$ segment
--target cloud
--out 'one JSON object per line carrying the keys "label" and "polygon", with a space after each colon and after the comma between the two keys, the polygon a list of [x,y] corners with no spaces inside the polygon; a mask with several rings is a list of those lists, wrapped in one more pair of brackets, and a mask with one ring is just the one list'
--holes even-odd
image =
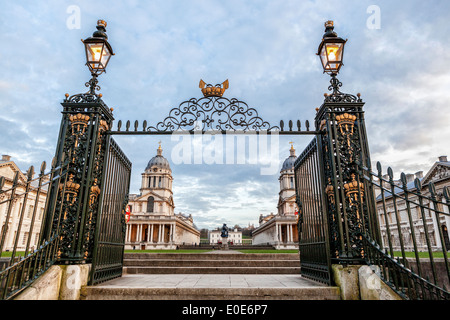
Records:
{"label": "cloud", "polygon": [[[200,79],[213,84],[229,79],[230,87],[224,95],[238,98],[257,110],[260,116],[274,125],[291,120],[314,121],[315,108],[320,106],[328,86],[328,76],[323,74],[315,53],[324,31],[323,22],[329,19],[334,19],[337,33],[348,40],[339,79],[343,82],[342,91],[355,94],[360,91],[365,102],[365,118],[373,162],[381,161],[384,167],[392,166],[395,172],[402,170],[416,171],[428,169],[439,155],[450,155],[450,146],[446,140],[449,135],[448,90],[450,83],[446,63],[450,58],[445,37],[448,26],[450,3],[443,1],[428,2],[410,1],[403,3],[376,1],[381,11],[381,29],[370,30],[366,27],[368,1],[211,1],[129,1],[112,5],[105,1],[77,1],[67,2],[51,0],[44,3],[25,0],[19,2],[5,1],[0,2],[0,43],[0,127],[2,131],[0,150],[3,154],[10,154],[23,170],[44,160],[50,162],[54,154],[61,116],[61,103],[66,92],[73,94],[88,91],[84,84],[91,77],[85,65],[83,46],[80,40],[91,36],[98,18],[108,21],[107,33],[116,55],[112,57],[107,72],[99,77],[103,100],[114,109],[115,124],[118,120],[153,124],[164,119],[172,108],[178,107],[181,102],[202,95],[197,85]],[[167,136],[115,136],[116,140],[133,163],[132,192],[139,192],[141,173],[150,159],[156,154],[157,142],[162,139],[165,154],[172,163],[176,207],[182,211],[192,212],[197,226],[222,224],[225,218],[230,225],[257,222],[260,213],[266,214],[275,211],[279,188],[278,173],[261,175],[261,165],[176,165],[169,155],[176,143]],[[298,155],[312,138],[302,136],[280,137],[277,159],[279,166],[288,155],[289,141],[293,139]],[[79,5],[81,16],[80,29],[67,29],[68,5]]]}

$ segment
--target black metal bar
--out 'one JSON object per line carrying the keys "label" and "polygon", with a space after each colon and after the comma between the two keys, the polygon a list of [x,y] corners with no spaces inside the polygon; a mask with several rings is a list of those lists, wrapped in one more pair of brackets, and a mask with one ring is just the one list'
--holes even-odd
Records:
{"label": "black metal bar", "polygon": [[219,134],[233,135],[246,134],[254,134],[258,135],[260,134],[273,135],[271,134],[280,135],[317,135],[322,133],[318,131],[298,131],[294,130],[290,131],[263,131],[265,130],[257,131],[231,131],[223,130],[193,131],[167,131],[163,132],[153,131],[119,131],[110,131],[109,134],[112,135],[198,135],[206,135],[210,134],[214,135]]}

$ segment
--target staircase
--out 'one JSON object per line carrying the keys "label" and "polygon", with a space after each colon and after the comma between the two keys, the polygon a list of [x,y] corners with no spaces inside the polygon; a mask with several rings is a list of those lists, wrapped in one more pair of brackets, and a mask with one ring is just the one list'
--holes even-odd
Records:
{"label": "staircase", "polygon": [[300,274],[300,262],[298,254],[286,254],[282,253],[270,254],[251,254],[231,253],[219,253],[146,253],[125,253],[124,264],[124,274]]}
{"label": "staircase", "polygon": [[340,300],[339,288],[327,286],[305,278],[300,275],[300,263],[298,254],[242,254],[230,250],[211,253],[125,253],[124,262],[124,272],[122,277],[93,286],[84,287],[81,293],[84,300],[220,300],[224,301],[235,300]]}

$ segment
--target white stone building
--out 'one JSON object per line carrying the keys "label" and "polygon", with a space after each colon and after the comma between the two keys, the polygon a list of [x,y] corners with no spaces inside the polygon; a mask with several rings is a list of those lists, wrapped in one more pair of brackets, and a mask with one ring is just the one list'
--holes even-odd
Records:
{"label": "white stone building", "polygon": [[[427,186],[431,181],[434,183],[437,195],[437,199],[445,205],[439,204],[438,210],[446,214],[439,214],[439,221],[447,250],[450,248],[450,242],[448,229],[450,226],[450,216],[448,207],[443,192],[444,187],[450,187],[450,163],[446,156],[441,156],[432,166],[424,176],[422,170],[413,174],[406,174],[408,190],[414,193],[416,188],[414,183],[415,177],[421,181],[422,187],[421,194],[427,197],[431,196]],[[376,192],[377,208],[382,238],[384,247],[388,247],[388,234],[386,225],[389,225],[390,239],[394,250],[400,250],[400,242],[393,197],[391,192],[384,191],[385,197],[384,204],[379,188]],[[403,242],[406,250],[413,250],[412,234],[405,200],[403,198],[403,192],[402,185],[400,180],[395,180],[395,184],[400,187],[395,187],[394,191],[398,196],[395,204],[397,208],[400,220],[400,226],[403,238]],[[418,203],[417,196],[409,195],[410,206],[418,250],[421,251],[427,250],[426,239],[426,234],[422,215],[422,211],[416,203]],[[434,204],[430,201],[424,199],[423,203],[426,226],[433,249],[438,250],[442,248],[436,216],[433,210]],[[390,185],[384,182],[384,187],[390,189]],[[386,215],[384,212],[383,205],[386,209]]]}
{"label": "white stone building", "polygon": [[277,249],[298,249],[298,229],[297,225],[298,215],[298,208],[295,199],[294,164],[296,159],[295,150],[291,144],[290,155],[284,162],[281,169],[279,178],[280,186],[279,198],[277,207],[279,211],[275,215],[272,213],[266,216],[260,215],[259,226],[252,233],[252,239],[253,245],[261,245],[268,244],[272,245]]}
{"label": "white stone building", "polygon": [[[232,230],[228,230],[228,236],[227,240],[228,244],[233,245],[241,245],[242,243],[242,231]],[[209,243],[212,244],[217,244],[221,243],[223,239],[221,236],[221,230],[214,230],[209,232]]]}
{"label": "white stone building", "polygon": [[162,156],[162,150],[160,145],[157,151],[157,155],[150,160],[142,175],[142,181],[140,190],[140,194],[130,194],[129,199],[129,203],[131,216],[127,225],[125,249],[174,249],[179,245],[198,245],[200,242],[200,231],[194,226],[192,215],[186,216],[180,213],[176,215],[172,189],[172,184],[173,180],[172,173],[168,160]]}
{"label": "white stone building", "polygon": [[[16,191],[16,196],[12,203],[11,212],[8,223],[8,230],[5,242],[3,246],[3,251],[8,251],[13,250],[15,237],[19,226],[20,216],[24,203],[24,196],[19,196],[25,193],[27,178],[26,173],[21,172],[15,162],[11,160],[11,156],[3,155],[0,161],[0,176],[5,177],[5,183],[0,194],[0,238],[3,233],[9,204],[10,191],[6,191],[12,188],[15,173],[19,171],[18,184]],[[21,225],[17,250],[21,251],[25,250],[29,236],[30,238],[29,250],[36,249],[39,238],[47,194],[46,187],[41,188],[39,195],[37,204],[36,205],[37,185],[37,181],[32,181],[25,208],[22,226]],[[35,215],[35,219],[32,230],[30,231],[33,213],[35,210],[35,206],[37,206]]]}

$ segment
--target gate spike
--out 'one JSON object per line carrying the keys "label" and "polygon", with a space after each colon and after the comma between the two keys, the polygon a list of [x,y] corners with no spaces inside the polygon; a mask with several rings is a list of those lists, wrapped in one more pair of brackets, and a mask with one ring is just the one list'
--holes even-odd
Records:
{"label": "gate spike", "polygon": [[122,120],[119,120],[118,123],[117,127],[117,131],[120,131],[122,124]]}
{"label": "gate spike", "polygon": [[138,125],[138,120],[135,120],[134,127],[134,131],[137,131]]}
{"label": "gate spike", "polygon": [[382,174],[382,167],[380,162],[378,160],[376,165],[379,176],[383,175]]}
{"label": "gate spike", "polygon": [[407,179],[405,174],[403,171],[401,174],[401,181],[404,189],[405,188],[406,188],[407,183]]}
{"label": "gate spike", "polygon": [[128,133],[130,125],[130,121],[128,120],[127,119],[126,126],[126,130]]}
{"label": "gate spike", "polygon": [[292,120],[289,120],[289,131],[292,131],[292,127],[293,125]]}
{"label": "gate spike", "polygon": [[297,120],[297,123],[298,131],[301,131],[301,124],[300,120]]}
{"label": "gate spike", "polygon": [[431,197],[435,197],[436,195],[436,191],[435,186],[433,182],[430,182],[429,185],[428,185],[431,196]]}
{"label": "gate spike", "polygon": [[40,168],[40,174],[43,175],[46,168],[46,163],[47,162],[43,161]]}
{"label": "gate spike", "polygon": [[389,179],[392,183],[393,181],[393,171],[391,167],[390,168],[389,166],[387,171],[389,176]]}
{"label": "gate spike", "polygon": [[281,119],[280,124],[281,131],[284,131],[284,121],[282,120]]}
{"label": "gate spike", "polygon": [[309,122],[307,119],[305,123],[306,125],[306,130],[309,131]]}
{"label": "gate spike", "polygon": [[53,169],[56,165],[56,157],[53,157],[51,166],[52,166]]}
{"label": "gate spike", "polygon": [[450,200],[450,193],[448,185],[447,187],[444,187],[443,189],[443,193],[445,198],[447,202],[447,204]]}
{"label": "gate spike", "polygon": [[143,122],[143,131],[146,131],[147,127],[147,122],[145,119]]}
{"label": "gate spike", "polygon": [[422,186],[420,181],[417,177],[414,181],[415,186],[417,190],[415,191],[420,192],[421,192]]}
{"label": "gate spike", "polygon": [[34,166],[30,166],[27,172],[27,176],[28,180],[32,180],[32,178],[34,174]]}

